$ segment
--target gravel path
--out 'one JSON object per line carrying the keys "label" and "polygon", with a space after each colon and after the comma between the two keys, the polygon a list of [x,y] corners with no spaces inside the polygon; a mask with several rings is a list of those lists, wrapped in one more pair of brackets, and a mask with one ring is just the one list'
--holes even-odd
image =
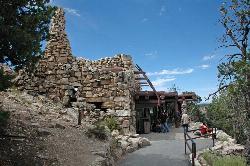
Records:
{"label": "gravel path", "polygon": [[[118,165],[121,166],[186,166],[190,165],[188,159],[188,155],[185,155],[184,150],[184,139],[183,132],[182,128],[179,128],[175,129],[175,128],[171,130],[171,132],[166,134],[162,133],[153,133],[142,135],[141,136],[149,138],[152,144],[152,145],[129,154],[119,161]],[[197,150],[212,146],[212,139],[200,139],[195,141],[197,144]]]}

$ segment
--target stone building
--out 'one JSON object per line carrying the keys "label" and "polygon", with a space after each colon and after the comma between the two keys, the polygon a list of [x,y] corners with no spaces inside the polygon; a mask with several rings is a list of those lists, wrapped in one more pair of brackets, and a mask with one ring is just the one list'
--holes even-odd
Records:
{"label": "stone building", "polygon": [[133,133],[135,132],[135,113],[133,112],[135,109],[135,103],[133,97],[136,92],[140,88],[135,82],[134,65],[131,57],[127,55],[117,55],[111,58],[106,58],[94,61],[83,59],[78,59],[72,55],[70,44],[65,31],[65,18],[63,9],[59,8],[52,19],[50,31],[50,38],[47,44],[43,58],[38,63],[34,72],[29,74],[21,71],[17,83],[19,89],[27,91],[31,93],[45,94],[50,98],[56,101],[62,101],[67,98],[71,89],[77,86],[78,90],[77,95],[82,98],[88,103],[95,105],[95,109],[105,110],[103,111],[110,110],[115,111],[114,115],[120,119],[122,128]]}
{"label": "stone building", "polygon": [[[87,113],[89,117],[99,118],[100,112],[111,112],[119,121],[123,133],[134,133],[136,132],[145,133],[145,127],[147,124],[147,131],[151,131],[153,122],[158,118],[159,111],[164,110],[171,107],[170,114],[175,118],[176,113],[180,111],[180,99],[184,97],[193,100],[195,95],[187,96],[180,96],[176,93],[158,92],[154,89],[152,84],[139,66],[134,64],[131,57],[128,55],[121,54],[113,57],[92,61],[83,58],[78,59],[72,55],[70,44],[65,31],[65,19],[63,9],[59,8],[52,19],[50,31],[50,38],[46,45],[45,54],[37,64],[36,68],[31,74],[21,70],[17,79],[16,83],[20,90],[24,90],[34,94],[42,94],[56,101],[61,101],[67,104],[75,88],[77,88],[76,97],[85,103],[85,110],[97,111],[98,115],[93,115],[91,111]],[[151,86],[154,91],[141,91],[141,85],[145,86],[145,83]],[[88,105],[95,106],[89,108]]]}

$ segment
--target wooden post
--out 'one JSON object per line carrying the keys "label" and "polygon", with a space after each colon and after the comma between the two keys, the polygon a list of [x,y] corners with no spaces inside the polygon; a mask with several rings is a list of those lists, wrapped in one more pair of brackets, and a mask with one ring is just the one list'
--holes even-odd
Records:
{"label": "wooden post", "polygon": [[80,107],[78,110],[79,115],[78,116],[78,125],[81,125],[82,113],[82,111]]}
{"label": "wooden post", "polygon": [[185,128],[184,129],[184,134],[185,146],[185,154],[187,154],[186,148],[187,144],[186,146],[187,142],[186,135],[187,134]]}
{"label": "wooden post", "polygon": [[215,146],[216,132],[216,128],[213,128],[212,132],[213,146],[214,147]]}
{"label": "wooden post", "polygon": [[178,107],[178,96],[176,96],[175,99],[175,112],[174,116],[175,114],[174,118],[175,122],[175,127],[178,128],[179,126],[179,122],[178,122],[180,117],[178,117],[179,113],[177,112],[179,112]]}
{"label": "wooden post", "polygon": [[196,145],[193,141],[192,143],[192,166],[195,166],[195,161],[194,160],[196,157]]}

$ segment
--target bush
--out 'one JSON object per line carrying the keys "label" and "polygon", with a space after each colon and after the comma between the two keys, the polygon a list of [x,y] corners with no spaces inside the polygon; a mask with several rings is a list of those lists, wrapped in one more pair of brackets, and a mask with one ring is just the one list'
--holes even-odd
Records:
{"label": "bush", "polygon": [[244,144],[246,143],[247,137],[245,130],[246,130],[248,123],[247,123],[249,119],[246,118],[246,109],[244,105],[243,106],[244,100],[243,95],[240,93],[233,94],[228,90],[226,90],[222,92],[221,91],[220,96],[216,97],[213,98],[212,103],[208,106],[207,117],[208,121],[207,122],[210,127],[215,127],[221,130],[222,130],[237,140],[237,143]]}
{"label": "bush", "polygon": [[246,163],[246,159],[240,156],[231,155],[227,156],[224,156],[210,152],[204,152],[202,155],[202,156],[206,161],[208,165],[215,166],[244,166],[248,165]]}
{"label": "bush", "polygon": [[106,119],[105,117],[104,124],[104,125],[108,127],[110,130],[111,131],[115,130],[119,130],[119,126],[117,121],[115,117],[107,117]]}
{"label": "bush", "polygon": [[88,137],[93,137],[93,136],[98,139],[102,140],[106,140],[108,137],[106,131],[105,126],[101,124],[99,124],[95,125],[93,128],[89,128],[86,133]]}
{"label": "bush", "polygon": [[5,131],[5,127],[7,126],[7,122],[9,118],[10,115],[9,112],[3,111],[1,111],[1,106],[0,109],[0,134],[3,134]]}
{"label": "bush", "polygon": [[246,163],[246,159],[242,157],[238,156],[224,156],[226,157],[219,158],[214,164],[214,166],[244,166],[248,165]]}
{"label": "bush", "polygon": [[9,112],[3,111],[0,110],[0,124],[5,123],[6,123],[7,119],[8,121],[9,116]]}
{"label": "bush", "polygon": [[3,68],[0,68],[0,91],[3,91],[7,89],[12,85],[11,80],[13,77],[11,75],[5,74]]}

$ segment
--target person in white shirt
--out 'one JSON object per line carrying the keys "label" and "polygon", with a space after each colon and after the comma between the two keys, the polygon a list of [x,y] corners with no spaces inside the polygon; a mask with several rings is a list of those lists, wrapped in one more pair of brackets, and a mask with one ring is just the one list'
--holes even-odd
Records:
{"label": "person in white shirt", "polygon": [[182,125],[184,128],[184,130],[188,131],[188,128],[190,119],[186,112],[185,111],[182,115],[181,120]]}
{"label": "person in white shirt", "polygon": [[183,112],[181,119],[181,123],[184,129],[185,132],[185,130],[188,131],[189,121],[190,123],[190,118],[187,113],[187,104],[184,98],[182,105],[182,114]]}

